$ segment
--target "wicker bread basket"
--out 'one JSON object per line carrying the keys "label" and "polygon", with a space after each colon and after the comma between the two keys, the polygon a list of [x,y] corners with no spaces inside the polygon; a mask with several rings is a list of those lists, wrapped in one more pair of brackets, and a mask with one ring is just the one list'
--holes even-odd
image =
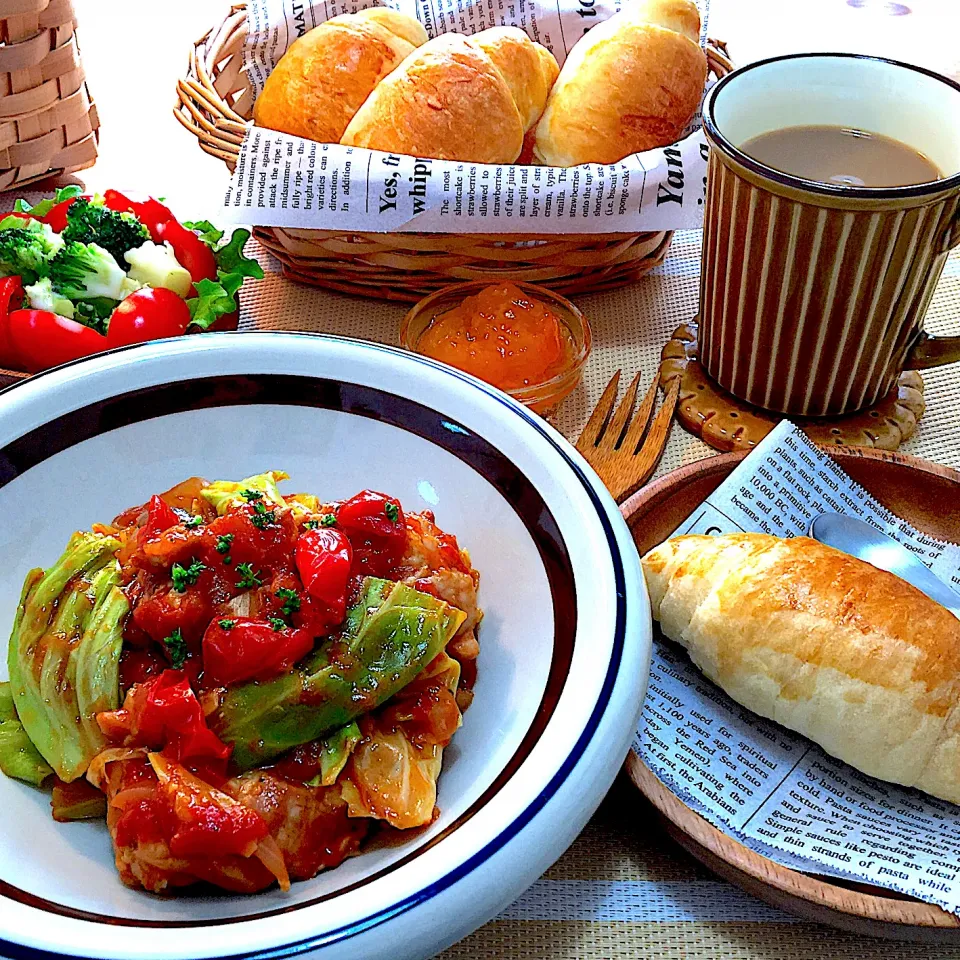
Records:
{"label": "wicker bread basket", "polygon": [[[540,283],[564,293],[584,293],[615,287],[634,281],[663,260],[672,235],[667,232],[584,235],[466,235],[411,233],[351,233],[309,229],[255,228],[255,235],[279,260],[287,277],[304,283],[368,297],[414,302],[449,283],[478,279],[517,280]],[[252,115],[253,95],[242,66],[242,51],[246,35],[246,5],[238,2],[221,25],[212,29],[195,44],[186,76],[178,82],[179,102],[174,111],[179,121],[198,138],[202,150],[225,161],[232,171]],[[733,69],[722,44],[712,42],[706,51],[711,71],[719,77]]]}
{"label": "wicker bread basket", "polygon": [[71,0],[0,0],[0,191],[18,187],[49,176],[73,172],[90,166],[96,161],[98,118],[84,78],[75,31],[75,18]]}

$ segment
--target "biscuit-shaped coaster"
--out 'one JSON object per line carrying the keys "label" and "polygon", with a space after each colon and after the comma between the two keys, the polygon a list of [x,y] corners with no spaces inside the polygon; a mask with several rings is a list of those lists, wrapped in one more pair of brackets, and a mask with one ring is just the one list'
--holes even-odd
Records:
{"label": "biscuit-shaped coaster", "polygon": [[[758,408],[734,397],[713,381],[698,360],[698,324],[696,319],[680,325],[662,351],[661,385],[665,391],[670,382],[679,377],[681,383],[677,411],[678,419],[686,429],[720,451],[748,450],[757,445],[785,416]],[[829,418],[791,417],[816,443],[870,447],[894,450],[913,435],[925,409],[923,380],[917,371],[905,371],[900,374],[895,390],[871,407],[846,416]]]}

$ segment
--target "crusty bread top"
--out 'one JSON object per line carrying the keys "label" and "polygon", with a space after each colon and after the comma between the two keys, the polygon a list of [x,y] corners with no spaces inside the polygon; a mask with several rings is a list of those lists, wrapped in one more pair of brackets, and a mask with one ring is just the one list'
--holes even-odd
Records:
{"label": "crusty bread top", "polygon": [[504,76],[483,50],[459,34],[446,34],[434,38],[408,56],[399,67],[380,82],[350,122],[341,140],[344,144],[423,157],[493,163],[514,161],[521,151],[524,131],[520,113]]}
{"label": "crusty bread top", "polygon": [[374,8],[338,16],[309,31],[293,43],[272,71],[254,105],[254,119],[257,125],[322,142],[338,142],[352,117],[377,84],[427,37],[423,28],[415,18],[383,8]]}
{"label": "crusty bread top", "polygon": [[541,45],[530,40],[522,30],[514,27],[495,27],[480,32],[470,38],[470,42],[484,51],[500,71],[510,89],[518,108],[525,131],[529,130],[539,119],[545,107],[548,95],[559,73],[559,67],[552,53]]}
{"label": "crusty bread top", "polygon": [[[786,638],[793,650],[809,663],[837,668],[868,682],[889,686],[901,679],[920,679],[930,691],[960,681],[960,619],[901,578],[808,537],[783,539],[756,532],[712,537],[688,535],[666,541],[643,557],[643,566],[657,613],[668,577],[680,577],[705,586],[720,583],[717,598],[720,608],[730,605],[744,625],[744,637],[751,633],[757,643],[777,644],[786,639],[763,628],[782,615],[812,617],[824,626],[806,634],[801,651],[796,648],[797,638]],[[864,659],[852,663],[841,645],[830,641],[837,630],[854,631],[864,637]],[[942,713],[952,704],[930,701],[929,708]],[[717,579],[727,570],[731,573],[724,582]]]}
{"label": "crusty bread top", "polygon": [[552,90],[536,132],[535,155],[542,163],[566,167],[588,162],[615,163],[629,155],[676,142],[696,111],[703,93],[707,69],[706,58],[698,43],[699,13],[691,0],[639,0],[593,28],[572,49]]}
{"label": "crusty bread top", "polygon": [[732,534],[716,537],[676,536],[648,553],[642,562],[653,610],[666,636],[683,644],[698,667],[740,704],[814,740],[828,752],[870,775],[921,789],[954,803],[960,802],[960,619],[896,576],[805,537],[785,540],[761,534]]}

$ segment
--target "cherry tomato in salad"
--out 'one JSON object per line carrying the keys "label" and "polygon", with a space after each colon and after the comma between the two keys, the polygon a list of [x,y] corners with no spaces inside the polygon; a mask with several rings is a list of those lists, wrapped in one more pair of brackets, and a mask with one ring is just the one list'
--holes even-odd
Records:
{"label": "cherry tomato in salad", "polygon": [[175,293],[164,288],[146,288],[132,292],[116,307],[111,315],[106,336],[106,346],[111,348],[184,334],[190,322],[190,312],[185,301]]}
{"label": "cherry tomato in salad", "polygon": [[207,332],[219,332],[234,331],[238,329],[239,323],[239,311],[235,311],[231,313],[221,315],[211,326],[207,328]]}
{"label": "cherry tomato in salad", "polygon": [[18,366],[18,360],[13,351],[9,333],[9,325],[8,318],[11,310],[20,307],[23,299],[23,289],[21,277],[15,275],[0,279],[0,364],[12,367]]}
{"label": "cherry tomato in salad", "polygon": [[158,242],[170,242],[176,259],[189,273],[192,281],[196,283],[202,279],[217,280],[217,265],[215,257],[209,246],[193,231],[185,227],[175,220],[171,219],[159,225],[157,231],[159,238]]}
{"label": "cherry tomato in salad", "polygon": [[214,619],[205,632],[202,645],[205,683],[213,685],[228,685],[254,679],[265,679],[287,671],[313,648],[313,638],[309,632],[287,626],[278,618],[274,622],[246,617]]}
{"label": "cherry tomato in salad", "polygon": [[104,192],[104,203],[109,209],[121,212],[131,212],[147,227],[154,242],[160,242],[159,235],[159,229],[160,225],[175,218],[171,210],[163,204],[152,197],[142,201],[135,201],[116,190],[109,189]]}
{"label": "cherry tomato in salad", "polygon": [[7,325],[11,355],[15,357],[19,368],[31,373],[78,359],[107,349],[107,339],[92,329],[74,321],[46,310],[20,309],[8,314]]}
{"label": "cherry tomato in salad", "polygon": [[326,606],[337,621],[342,620],[345,613],[348,583],[353,557],[352,546],[344,533],[334,528],[320,528],[304,531],[298,538],[295,551],[296,566],[308,594]]}
{"label": "cherry tomato in salad", "polygon": [[379,537],[393,537],[405,534],[405,519],[399,500],[371,490],[364,490],[340,505],[336,515],[338,525],[349,534]]}

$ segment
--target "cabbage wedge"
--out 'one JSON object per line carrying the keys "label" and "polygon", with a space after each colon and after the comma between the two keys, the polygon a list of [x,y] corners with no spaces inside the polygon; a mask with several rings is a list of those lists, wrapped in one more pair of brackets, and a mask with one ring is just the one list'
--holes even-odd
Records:
{"label": "cabbage wedge", "polygon": [[130,606],[120,587],[120,567],[114,555],[120,544],[115,538],[92,533],[76,533],[62,556],[48,571],[34,570],[28,574],[8,647],[8,667],[15,711],[32,743],[60,778],[68,783],[83,775],[92,759],[107,743],[95,721],[95,713],[119,707],[119,667],[123,621]]}
{"label": "cabbage wedge", "polygon": [[0,683],[0,769],[4,774],[38,786],[48,777],[52,775],[53,771],[36,749],[20,722],[13,705],[13,695],[8,682]]}
{"label": "cabbage wedge", "polygon": [[227,691],[212,725],[222,740],[234,745],[233,760],[241,770],[248,770],[294,747],[329,734],[380,705],[404,687],[440,653],[465,619],[465,614],[442,601],[403,584],[367,577],[362,587],[360,600],[349,609],[341,636],[325,643],[299,668],[272,681],[242,684]]}
{"label": "cabbage wedge", "polygon": [[246,490],[261,494],[264,503],[283,508],[287,505],[277,486],[279,482],[289,479],[289,475],[281,471],[270,471],[238,481],[214,481],[201,490],[201,496],[222,516],[229,507],[249,502],[249,497],[242,496]]}

